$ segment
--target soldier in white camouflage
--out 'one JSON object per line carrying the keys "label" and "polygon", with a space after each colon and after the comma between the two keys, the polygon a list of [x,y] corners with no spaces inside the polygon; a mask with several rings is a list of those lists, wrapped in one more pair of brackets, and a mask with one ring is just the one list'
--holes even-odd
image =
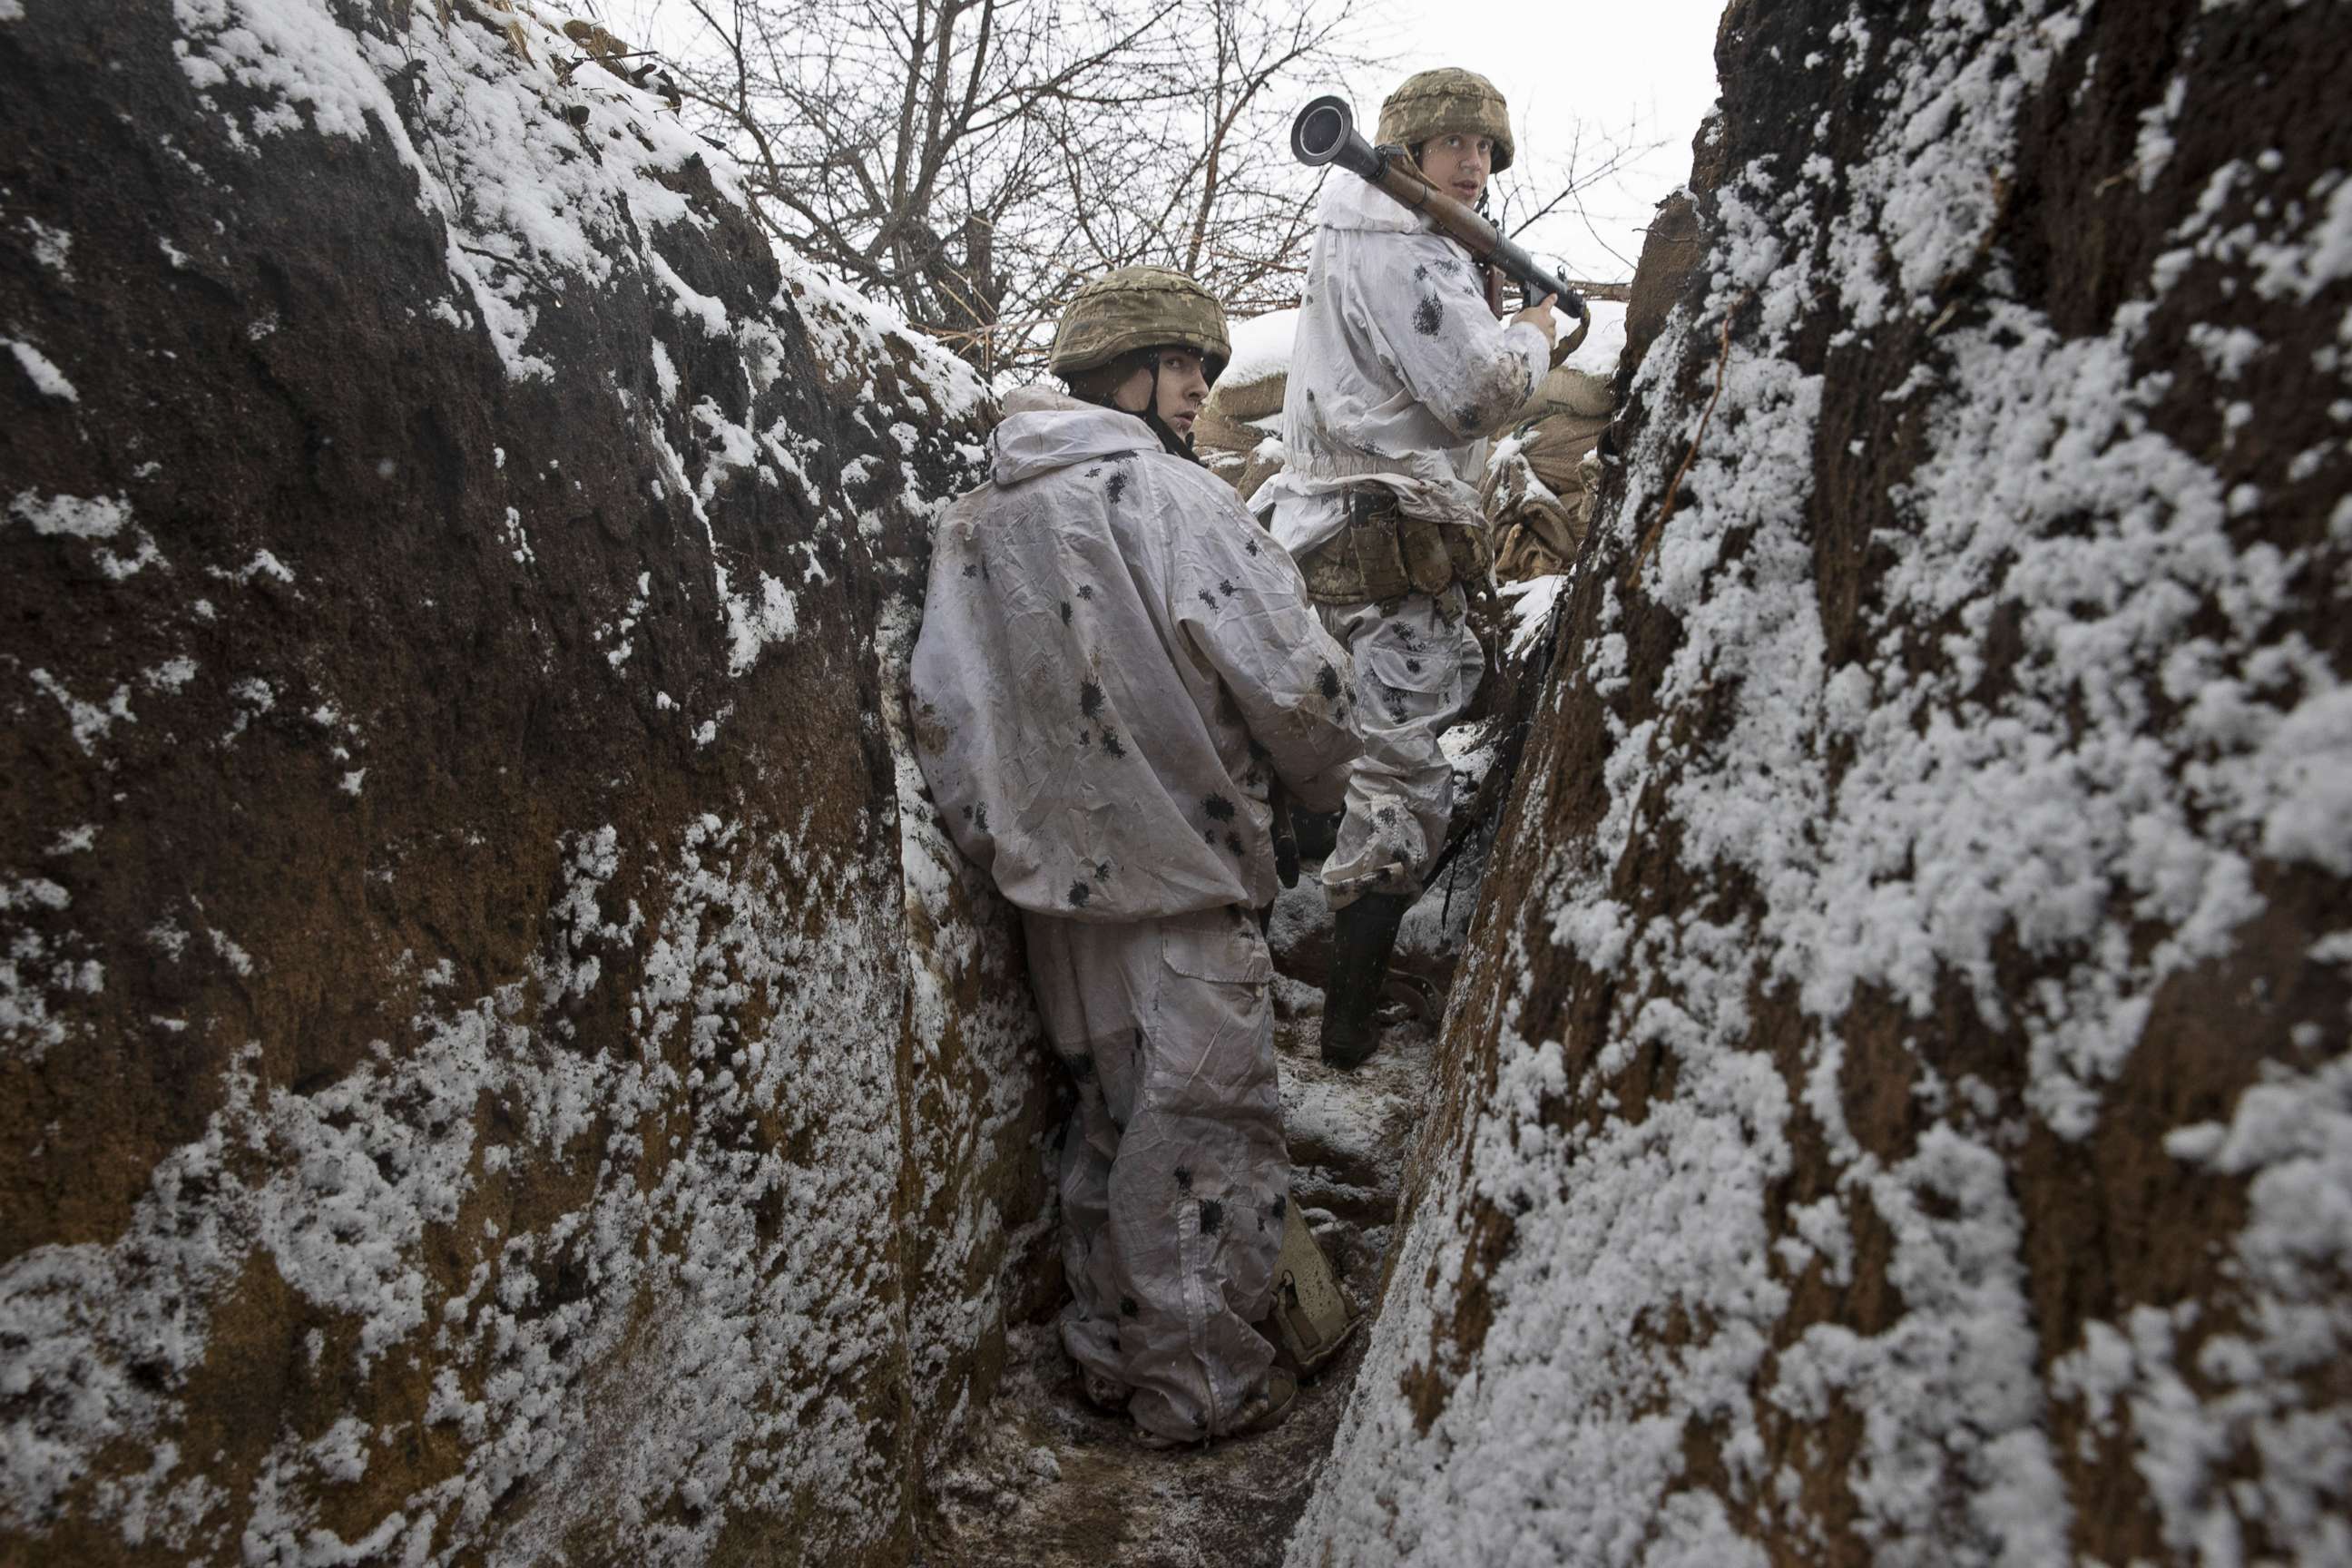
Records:
{"label": "soldier in white camouflage", "polygon": [[[1549,367],[1559,332],[1548,300],[1498,321],[1486,274],[1458,245],[1367,181],[1334,178],[1323,195],[1282,415],[1285,467],[1252,500],[1277,539],[1299,561],[1322,624],[1354,655],[1364,752],[1350,772],[1344,815],[1321,881],[1337,922],[1320,1045],[1326,1061],[1352,1068],[1370,1054],[1378,1037],[1370,1023],[1398,928],[1444,841],[1453,805],[1453,772],[1438,743],[1442,731],[1468,707],[1485,668],[1482,651],[1467,622],[1466,590],[1486,583],[1492,554],[1476,490],[1489,437],[1522,405]],[[1413,75],[1382,103],[1378,142],[1406,148],[1435,187],[1474,207],[1483,204],[1487,178],[1510,164],[1514,144],[1505,100],[1482,76],[1452,68]]]}
{"label": "soldier in white camouflage", "polygon": [[1255,913],[1276,891],[1268,794],[1276,779],[1309,805],[1336,806],[1355,752],[1349,660],[1310,612],[1297,567],[1188,450],[1189,426],[1229,352],[1222,308],[1188,278],[1153,268],[1124,268],[1087,287],[1064,314],[1051,363],[1076,394],[1014,393],[992,437],[992,480],[952,504],[940,521],[909,684],[917,757],[956,843],[1023,911],[1031,975],[1049,1039],[1073,1072],[1078,1104],[1056,1142],[1067,1305],[1060,1331],[1090,1401],[1128,1413],[1147,1447],[1202,1442],[1279,1421],[1296,1391],[1259,1324],[1269,1311],[1290,1194],[1272,1035],[1270,955]]}

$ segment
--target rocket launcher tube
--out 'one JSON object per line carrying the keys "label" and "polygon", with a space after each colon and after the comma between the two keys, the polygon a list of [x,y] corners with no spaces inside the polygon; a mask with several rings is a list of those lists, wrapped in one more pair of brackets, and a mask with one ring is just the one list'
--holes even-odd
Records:
{"label": "rocket launcher tube", "polygon": [[1367,181],[1403,205],[1428,217],[1437,230],[1465,246],[1475,258],[1518,284],[1530,302],[1553,294],[1560,310],[1576,321],[1587,318],[1586,301],[1566,280],[1548,269],[1472,208],[1432,186],[1401,147],[1371,147],[1354,129],[1351,110],[1344,99],[1326,95],[1311,101],[1295,118],[1291,133],[1292,151],[1299,162],[1313,168],[1335,163]]}

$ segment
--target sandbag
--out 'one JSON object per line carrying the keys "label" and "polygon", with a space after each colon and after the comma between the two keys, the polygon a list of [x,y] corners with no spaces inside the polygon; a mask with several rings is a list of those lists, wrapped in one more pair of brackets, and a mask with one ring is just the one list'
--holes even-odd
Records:
{"label": "sandbag", "polygon": [[1605,418],[1612,412],[1610,380],[1565,363],[1552,368],[1538,384],[1510,421],[1510,427],[1566,415],[1587,418]]}
{"label": "sandbag", "polygon": [[1244,455],[1254,450],[1267,437],[1267,432],[1239,421],[1219,410],[1213,398],[1198,416],[1192,433],[1195,449],[1204,454],[1211,448]]}
{"label": "sandbag", "polygon": [[1203,412],[1219,415],[1230,420],[1245,421],[1279,416],[1286,392],[1286,374],[1278,373],[1243,383],[1222,380],[1213,389]]}
{"label": "sandbag", "polygon": [[1544,419],[1522,439],[1517,453],[1549,489],[1564,497],[1582,485],[1579,471],[1586,455],[1593,451],[1611,420],[1605,412],[1595,417],[1565,413]]}

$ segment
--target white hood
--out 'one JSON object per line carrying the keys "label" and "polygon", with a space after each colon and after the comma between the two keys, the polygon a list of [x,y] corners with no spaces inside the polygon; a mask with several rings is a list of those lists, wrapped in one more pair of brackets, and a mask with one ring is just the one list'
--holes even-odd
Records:
{"label": "white hood", "polygon": [[1358,752],[1351,664],[1309,608],[1297,565],[1249,520],[1230,486],[1163,449],[1139,418],[1048,394],[1016,395],[995,437],[995,479],[950,506],[936,531],[925,616],[909,671],[916,754],[951,837],[1019,908],[1067,919],[1127,921],[1272,900],[1276,887],[1267,795],[1276,776],[1311,810],[1340,805],[1349,761]]}
{"label": "white hood", "polygon": [[1369,182],[1344,171],[1335,171],[1321,194],[1317,220],[1319,227],[1351,232],[1381,232],[1407,234],[1433,231],[1427,219],[1392,198]]}
{"label": "white hood", "polygon": [[1083,462],[1130,452],[1162,450],[1160,440],[1140,417],[1040,387],[1019,388],[1004,398],[1005,417],[992,437],[993,480],[1006,487]]}

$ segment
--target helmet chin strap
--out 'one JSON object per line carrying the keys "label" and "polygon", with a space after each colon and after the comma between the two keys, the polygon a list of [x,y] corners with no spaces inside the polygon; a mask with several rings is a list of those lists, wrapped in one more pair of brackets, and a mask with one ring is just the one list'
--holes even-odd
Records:
{"label": "helmet chin strap", "polygon": [[1196,463],[1201,463],[1191,438],[1179,436],[1160,416],[1158,407],[1160,375],[1160,357],[1157,350],[1151,353],[1148,366],[1151,381],[1142,410],[1129,410],[1119,406],[1108,390],[1098,396],[1084,399],[1141,419],[1159,439],[1169,453]]}
{"label": "helmet chin strap", "polygon": [[1190,437],[1181,437],[1160,416],[1158,396],[1160,369],[1159,353],[1154,352],[1150,364],[1151,384],[1145,409],[1140,416],[1170,453],[1197,464],[1201,462]]}

